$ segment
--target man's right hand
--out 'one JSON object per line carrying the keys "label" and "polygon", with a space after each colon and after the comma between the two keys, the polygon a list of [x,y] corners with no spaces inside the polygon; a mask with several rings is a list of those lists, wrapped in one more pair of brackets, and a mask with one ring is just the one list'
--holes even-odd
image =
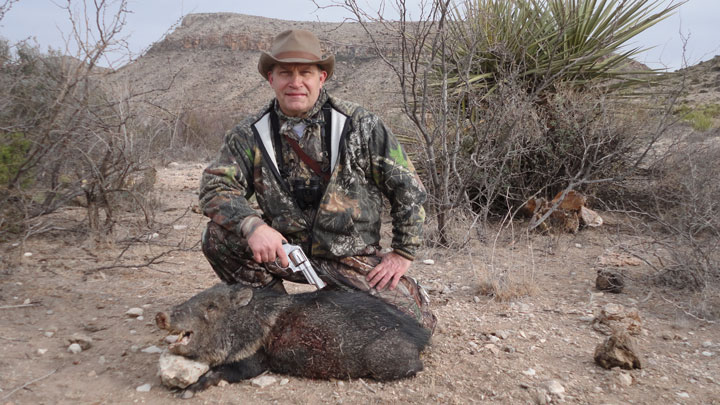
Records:
{"label": "man's right hand", "polygon": [[280,264],[283,268],[289,266],[288,258],[281,244],[287,240],[276,230],[266,224],[262,224],[253,230],[248,240],[248,244],[253,253],[253,259],[259,263],[269,263],[274,262],[276,258],[280,258]]}

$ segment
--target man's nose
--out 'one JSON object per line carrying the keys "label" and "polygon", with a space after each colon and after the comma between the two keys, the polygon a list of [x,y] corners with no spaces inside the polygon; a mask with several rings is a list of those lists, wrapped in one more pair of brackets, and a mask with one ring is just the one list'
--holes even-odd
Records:
{"label": "man's nose", "polygon": [[302,76],[298,73],[293,73],[290,84],[297,87],[302,85]]}

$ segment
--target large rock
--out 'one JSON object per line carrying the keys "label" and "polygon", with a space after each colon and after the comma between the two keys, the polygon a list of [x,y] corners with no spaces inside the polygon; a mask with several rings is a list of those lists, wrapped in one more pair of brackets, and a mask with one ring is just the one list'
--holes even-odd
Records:
{"label": "large rock", "polygon": [[593,324],[593,329],[606,335],[611,335],[617,332],[626,332],[632,335],[639,335],[642,331],[642,321],[636,308],[626,308],[619,304],[610,303],[605,305],[594,319]]}
{"label": "large rock", "polygon": [[621,293],[624,287],[624,276],[621,270],[609,268],[597,269],[596,288],[601,291],[605,291],[613,293]]}
{"label": "large rock", "polygon": [[610,336],[602,343],[597,346],[594,355],[594,359],[597,364],[606,369],[610,369],[614,367],[618,367],[629,370],[642,367],[640,358],[636,350],[634,342],[631,336],[624,332],[617,332]]}
{"label": "large rock", "polygon": [[209,366],[204,363],[197,362],[181,356],[174,355],[168,352],[164,352],[160,357],[159,362],[159,369],[158,374],[163,384],[172,388],[176,387],[182,389],[193,383],[197,382],[200,377],[209,370]]}

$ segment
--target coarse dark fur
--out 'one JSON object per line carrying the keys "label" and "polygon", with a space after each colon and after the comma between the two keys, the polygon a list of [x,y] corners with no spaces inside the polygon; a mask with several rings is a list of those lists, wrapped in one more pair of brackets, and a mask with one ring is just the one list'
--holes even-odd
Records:
{"label": "coarse dark fur", "polygon": [[369,377],[379,380],[393,380],[413,376],[424,367],[418,355],[429,342],[430,332],[413,319],[375,297],[363,292],[333,291],[322,290],[310,293],[285,295],[266,289],[257,290],[239,285],[229,285],[220,283],[200,293],[172,309],[169,314],[162,312],[157,314],[156,320],[158,327],[185,337],[170,346],[170,352],[209,364],[211,368],[199,381],[187,388],[193,391],[202,390],[223,380],[235,382],[256,376],[268,369],[273,372],[320,379]]}

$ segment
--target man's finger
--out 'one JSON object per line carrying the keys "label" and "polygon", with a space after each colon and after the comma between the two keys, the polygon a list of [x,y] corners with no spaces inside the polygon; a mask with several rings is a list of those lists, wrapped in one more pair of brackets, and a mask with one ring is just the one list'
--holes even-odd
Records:
{"label": "man's finger", "polygon": [[282,245],[281,245],[277,248],[276,253],[276,257],[280,258],[280,263],[281,267],[285,268],[289,267],[289,259],[285,251],[282,247]]}

